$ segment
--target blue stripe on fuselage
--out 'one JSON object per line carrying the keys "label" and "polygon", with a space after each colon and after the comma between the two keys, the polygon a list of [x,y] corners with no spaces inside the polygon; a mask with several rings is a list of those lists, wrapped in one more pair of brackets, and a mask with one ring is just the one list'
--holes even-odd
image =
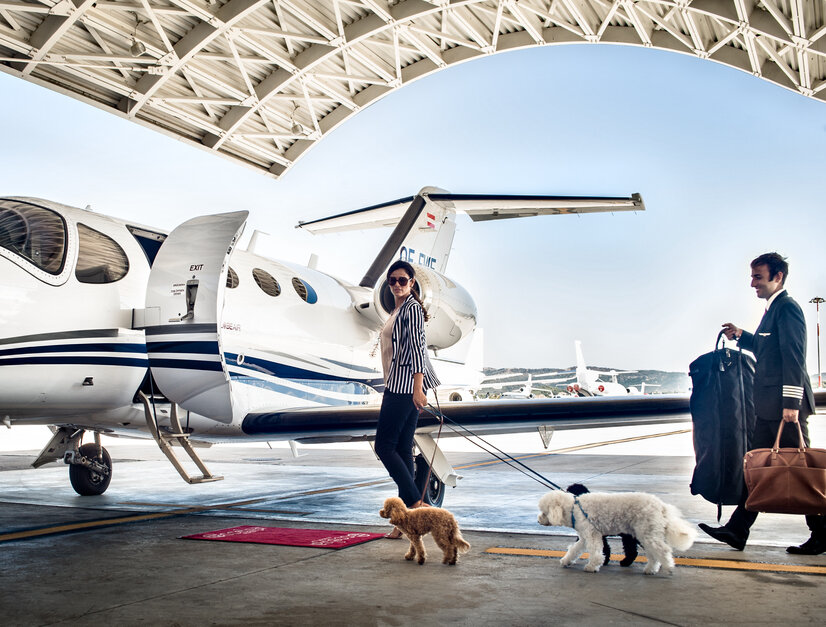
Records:
{"label": "blue stripe on fuselage", "polygon": [[39,353],[72,352],[100,352],[135,353],[146,354],[146,346],[142,344],[102,343],[89,343],[87,344],[69,344],[38,346],[30,346],[18,348],[0,350],[0,357],[12,355],[19,355]]}
{"label": "blue stripe on fuselage", "polygon": [[227,363],[237,367],[251,370],[258,373],[267,374],[278,378],[294,380],[296,379],[349,382],[354,380],[369,386],[374,387],[383,383],[383,379],[379,378],[369,379],[357,379],[347,376],[338,376],[281,364],[256,357],[245,356],[242,364],[238,363],[238,354],[226,352],[225,356]]}
{"label": "blue stripe on fuselage", "polygon": [[146,368],[150,365],[148,359],[137,359],[96,356],[50,356],[48,357],[20,357],[4,359],[0,359],[0,366],[29,365],[103,365],[125,366]]}
{"label": "blue stripe on fuselage", "polygon": [[151,341],[147,343],[147,348],[149,353],[169,353],[219,355],[218,341]]}
{"label": "blue stripe on fuselage", "polygon": [[[339,399],[289,387],[281,384],[231,372],[231,378],[235,382],[256,387],[291,397],[324,405],[333,406],[361,405],[367,401],[355,399],[351,400]],[[359,395],[367,397],[373,392],[361,383],[352,381],[339,384],[326,390],[320,390],[321,394],[326,391],[347,394]],[[314,388],[319,383],[314,381],[291,380],[291,382]]]}

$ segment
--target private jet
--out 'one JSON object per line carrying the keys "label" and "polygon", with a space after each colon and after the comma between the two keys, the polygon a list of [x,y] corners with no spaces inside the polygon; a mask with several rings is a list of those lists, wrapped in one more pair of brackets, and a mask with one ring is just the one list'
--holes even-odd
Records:
{"label": "private jet", "polygon": [[[589,197],[458,195],[427,187],[414,196],[297,225],[311,234],[382,226],[393,230],[360,282],[350,282],[306,266],[262,256],[237,246],[249,214],[245,210],[191,218],[170,232],[47,200],[19,197],[0,197],[0,420],[6,425],[49,425],[54,433],[32,466],[63,460],[68,466],[71,486],[82,496],[104,493],[112,479],[112,463],[99,435],[153,438],[185,481],[195,483],[219,480],[198,457],[195,447],[241,439],[257,441],[290,440],[306,443],[372,440],[383,386],[380,362],[374,351],[379,330],[394,306],[383,272],[398,257],[416,264],[417,287],[430,316],[425,335],[437,370],[443,369],[446,395],[432,400],[455,399],[444,411],[422,414],[416,435],[417,467],[433,467],[427,500],[440,504],[445,485],[455,485],[458,477],[433,438],[443,416],[484,434],[663,421],[687,414],[687,398],[660,398],[656,404],[594,399],[546,399],[481,403],[470,401],[481,380],[476,304],[468,291],[445,273],[459,212],[477,222],[517,217],[644,210],[641,197]],[[465,359],[439,359],[447,349],[467,345]],[[197,471],[183,465],[172,446],[190,457]]]}

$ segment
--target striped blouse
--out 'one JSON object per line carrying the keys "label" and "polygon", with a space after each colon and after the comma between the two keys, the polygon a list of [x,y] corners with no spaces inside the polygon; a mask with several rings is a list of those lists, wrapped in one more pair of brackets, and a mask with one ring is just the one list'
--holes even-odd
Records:
{"label": "striped blouse", "polygon": [[389,373],[386,377],[385,390],[396,393],[413,394],[413,374],[423,372],[423,391],[437,387],[440,383],[432,367],[427,351],[424,324],[424,314],[421,306],[411,294],[399,308],[393,328],[392,340],[393,355]]}

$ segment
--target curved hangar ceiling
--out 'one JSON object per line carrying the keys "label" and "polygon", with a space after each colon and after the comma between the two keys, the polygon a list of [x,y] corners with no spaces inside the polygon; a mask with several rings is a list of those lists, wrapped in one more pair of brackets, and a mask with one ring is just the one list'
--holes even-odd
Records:
{"label": "curved hangar ceiling", "polygon": [[283,174],[308,148],[357,111],[410,81],[456,63],[494,53],[529,46],[583,42],[620,43],[671,50],[721,62],[811,97],[826,100],[826,33],[824,0],[398,0],[75,0],[0,0],[0,69],[67,94],[276,176]]}

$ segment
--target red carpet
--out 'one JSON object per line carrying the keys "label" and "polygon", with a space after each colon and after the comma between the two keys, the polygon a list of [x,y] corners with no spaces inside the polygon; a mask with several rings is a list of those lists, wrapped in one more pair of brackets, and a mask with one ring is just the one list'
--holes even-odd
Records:
{"label": "red carpet", "polygon": [[385,534],[314,529],[305,529],[249,526],[245,525],[216,531],[186,536],[181,537],[184,539],[209,540],[297,546],[338,549],[358,544],[383,537]]}

